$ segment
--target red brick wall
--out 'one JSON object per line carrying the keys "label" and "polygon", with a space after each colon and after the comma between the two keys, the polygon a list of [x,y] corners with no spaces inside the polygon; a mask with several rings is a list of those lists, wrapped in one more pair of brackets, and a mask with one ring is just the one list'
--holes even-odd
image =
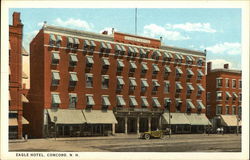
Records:
{"label": "red brick wall", "polygon": [[[227,72],[217,71],[219,72],[211,72],[206,76],[207,80],[207,85],[206,83],[207,91],[205,92],[211,92],[211,101],[206,103],[208,104],[206,105],[211,105],[211,116],[210,114],[209,118],[214,118],[212,117],[216,116],[216,106],[219,104],[223,105],[222,106],[222,113],[223,115],[226,114],[226,105],[230,106],[231,108],[229,111],[229,114],[232,114],[232,104],[236,106],[236,114],[238,114],[238,106],[242,103],[240,102],[239,101],[239,97],[238,97],[234,103],[232,101],[232,97],[227,103],[225,97],[226,99],[225,91],[228,91],[233,97],[232,92],[234,92],[239,96],[240,91],[241,93],[241,89],[238,88],[239,82],[237,81],[241,80],[241,74],[237,73],[233,73]],[[216,95],[217,91],[222,91],[224,95],[223,96],[223,100],[221,101],[216,101]],[[216,78],[223,78],[223,87],[219,88],[216,87]],[[232,79],[235,79],[236,81],[236,88],[232,88]],[[228,78],[230,87],[228,88],[225,87],[226,80],[224,79]]]}
{"label": "red brick wall", "polygon": [[9,64],[11,72],[10,76],[9,77],[9,89],[11,98],[9,108],[10,111],[18,111],[18,138],[22,138],[22,110],[23,110],[21,98],[22,90],[22,54],[21,56],[22,46],[23,26],[20,19],[20,13],[14,12],[13,15],[13,25],[9,25],[9,39],[11,47],[10,53],[9,56]]}

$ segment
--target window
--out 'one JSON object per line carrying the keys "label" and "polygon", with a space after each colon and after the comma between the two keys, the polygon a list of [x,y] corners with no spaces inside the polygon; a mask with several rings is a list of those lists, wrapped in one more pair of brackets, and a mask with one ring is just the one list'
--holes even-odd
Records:
{"label": "window", "polygon": [[176,99],[175,105],[176,103],[176,108],[177,112],[180,112],[182,104],[182,103],[181,99],[177,98],[179,99]]}
{"label": "window", "polygon": [[136,48],[134,48],[134,53],[132,53],[132,56],[136,57],[137,55],[138,53],[139,55],[139,50]]}
{"label": "window", "polygon": [[176,70],[176,78],[180,78],[183,73],[181,69],[177,67]]}
{"label": "window", "polygon": [[86,67],[90,68],[91,67],[92,67],[94,63],[93,58],[92,56],[86,56]]}
{"label": "window", "polygon": [[228,100],[232,97],[230,93],[226,91],[226,101],[230,101]]}
{"label": "window", "polygon": [[169,81],[165,81],[164,92],[165,93],[169,93],[170,91],[170,82]]}
{"label": "window", "polygon": [[175,62],[178,63],[182,63],[182,60],[185,58],[183,56],[179,54],[175,54]]}
{"label": "window", "polygon": [[56,40],[56,39],[54,34],[50,34],[50,38],[49,43],[52,48],[55,44]]}
{"label": "window", "polygon": [[109,76],[107,75],[103,75],[102,78],[102,89],[108,89],[109,87]]}
{"label": "window", "polygon": [[135,82],[135,78],[129,78],[130,80],[130,90],[135,90],[135,88],[137,85],[136,80]]}
{"label": "window", "polygon": [[109,96],[107,95],[102,95],[102,107],[105,109],[109,108],[107,107],[111,105],[110,101],[109,100]]}
{"label": "window", "polygon": [[53,93],[51,94],[52,98],[52,107],[57,107],[55,108],[59,107],[59,106],[61,103],[60,97],[58,93]]}
{"label": "window", "polygon": [[59,64],[60,56],[58,52],[52,52],[52,65],[58,65]]}
{"label": "window", "polygon": [[211,92],[207,92],[207,102],[210,102],[211,98]]}
{"label": "window", "polygon": [[123,89],[124,84],[125,84],[122,77],[117,77],[117,90],[119,90]]}
{"label": "window", "polygon": [[126,102],[124,100],[122,95],[117,95],[117,106],[119,107],[127,105],[126,104]]}
{"label": "window", "polygon": [[115,47],[115,51],[116,55],[119,55],[120,54],[122,50],[120,46],[121,45],[116,44]]}
{"label": "window", "polygon": [[165,74],[165,75],[169,75],[171,72],[171,71],[170,67],[166,65],[164,68]]}
{"label": "window", "polygon": [[149,88],[149,84],[148,84],[146,79],[141,79],[141,92],[146,92],[147,88],[148,86]]}
{"label": "window", "polygon": [[77,77],[77,73],[75,72],[70,72],[70,85],[69,83],[70,87],[75,87],[77,83],[78,79]]}
{"label": "window", "polygon": [[222,92],[221,91],[217,91],[216,101],[217,99],[217,101],[221,101],[223,98]]}
{"label": "window", "polygon": [[153,107],[161,107],[160,103],[159,102],[157,97],[152,97],[152,101],[153,105],[152,103]]}
{"label": "window", "polygon": [[86,74],[86,88],[93,88],[93,74]]}
{"label": "window", "polygon": [[226,106],[226,109],[225,114],[229,114],[229,107],[231,106]]}
{"label": "window", "polygon": [[90,42],[90,51],[93,52],[94,52],[96,45],[94,41],[92,39]]}
{"label": "window", "polygon": [[190,95],[194,89],[194,88],[191,83],[188,83],[187,86],[187,95]]}
{"label": "window", "polygon": [[233,101],[237,101],[235,100],[239,97],[238,96],[234,91],[233,94]]}
{"label": "window", "polygon": [[155,92],[159,89],[157,88],[160,87],[160,83],[159,85],[158,80],[153,80],[153,92]]}
{"label": "window", "polygon": [[103,66],[104,69],[108,69],[110,65],[110,63],[108,59],[109,58],[102,58]]}
{"label": "window", "polygon": [[67,48],[73,48],[74,41],[72,37],[68,37],[67,40]]}
{"label": "window", "polygon": [[72,67],[76,66],[78,61],[77,56],[76,54],[72,54],[68,55],[70,56],[70,66]]}
{"label": "window", "polygon": [[227,78],[226,77],[225,82],[226,88],[229,88],[229,79]]}
{"label": "window", "polygon": [[104,52],[107,48],[107,45],[103,42],[101,42],[100,47],[100,52]]}
{"label": "window", "polygon": [[210,116],[211,112],[211,105],[207,105],[206,112],[207,116]]}
{"label": "window", "polygon": [[195,62],[195,59],[191,56],[186,56],[186,63],[188,64],[192,64],[194,60]]}
{"label": "window", "polygon": [[148,69],[147,64],[146,62],[142,62],[141,64],[142,68],[141,70],[144,75],[146,73]]}
{"label": "window", "polygon": [[234,78],[232,81],[232,88],[236,88],[236,80]]}
{"label": "window", "polygon": [[187,71],[187,78],[190,78],[188,79],[192,78],[192,77],[194,74],[192,70],[188,68]]}
{"label": "window", "polygon": [[60,81],[60,76],[59,71],[57,71],[53,70],[52,73],[52,86],[58,86]]}
{"label": "window", "polygon": [[146,51],[142,48],[140,50],[140,58],[146,58],[147,56],[147,55]]}
{"label": "window", "polygon": [[61,36],[57,35],[57,37],[56,46],[59,47],[61,46],[62,38]]}
{"label": "window", "polygon": [[176,82],[176,93],[181,93],[181,90],[184,88],[182,87],[180,82]]}
{"label": "window", "polygon": [[242,99],[242,95],[243,94],[239,93],[239,100],[241,103]]}
{"label": "window", "polygon": [[92,108],[93,105],[95,105],[94,99],[92,94],[86,94],[86,107],[88,108]]}
{"label": "window", "polygon": [[135,69],[137,69],[137,67],[135,63],[136,62],[130,61],[130,72],[135,72]]}
{"label": "window", "polygon": [[198,70],[197,80],[202,80],[202,78],[204,75],[202,71],[200,70]]}
{"label": "window", "polygon": [[164,98],[164,106],[167,111],[169,111],[170,110],[171,100],[170,98]]}
{"label": "window", "polygon": [[242,86],[242,82],[243,81],[239,80],[239,87],[241,90]]}
{"label": "window", "polygon": [[202,66],[204,61],[202,58],[199,58],[197,61],[197,65],[200,66]]}
{"label": "window", "polygon": [[217,78],[216,80],[216,84],[217,88],[221,88],[223,84],[222,85],[223,79],[221,78]]}
{"label": "window", "polygon": [[195,109],[195,107],[190,99],[186,101],[186,106],[187,104],[186,109],[187,107],[187,112],[191,112],[191,109]]}
{"label": "window", "polygon": [[161,55],[160,51],[156,50],[155,50],[152,55],[152,59],[159,60],[159,59]]}
{"label": "window", "polygon": [[78,48],[80,43],[78,38],[74,38],[74,45],[73,45],[76,50]]}
{"label": "window", "polygon": [[157,64],[152,64],[153,70],[153,74],[157,74],[160,70]]}
{"label": "window", "polygon": [[86,50],[90,47],[90,43],[89,40],[84,40],[84,50]]}
{"label": "window", "polygon": [[198,87],[197,96],[201,96],[202,92],[206,91],[205,90],[201,84],[197,84]]}
{"label": "window", "polygon": [[136,102],[135,96],[129,96],[130,102],[131,103],[129,103],[131,107],[134,107],[138,105],[137,100]]}
{"label": "window", "polygon": [[132,47],[128,47],[128,56],[132,56],[134,53],[135,52],[133,48]]}
{"label": "window", "polygon": [[69,108],[76,108],[77,98],[77,94],[75,93],[69,93]]}
{"label": "window", "polygon": [[107,43],[106,53],[110,53],[110,52],[112,48],[111,44],[107,42],[106,45]]}
{"label": "window", "polygon": [[216,106],[216,115],[221,115],[222,113],[222,106]]}
{"label": "window", "polygon": [[164,51],[163,56],[164,60],[167,61],[171,61],[171,60],[173,57],[171,53],[165,52]]}
{"label": "window", "polygon": [[242,107],[240,106],[238,106],[238,115],[241,119],[242,113]]}
{"label": "window", "polygon": [[142,96],[141,99],[141,106],[144,107],[148,107],[149,105],[149,104],[146,97]]}
{"label": "window", "polygon": [[206,109],[202,102],[202,100],[197,100],[197,106],[198,112],[201,112],[202,109]]}
{"label": "window", "polygon": [[125,65],[124,64],[122,60],[117,60],[117,72],[121,72],[123,69]]}
{"label": "window", "polygon": [[233,106],[232,109],[232,114],[235,115],[236,115],[236,106]]}

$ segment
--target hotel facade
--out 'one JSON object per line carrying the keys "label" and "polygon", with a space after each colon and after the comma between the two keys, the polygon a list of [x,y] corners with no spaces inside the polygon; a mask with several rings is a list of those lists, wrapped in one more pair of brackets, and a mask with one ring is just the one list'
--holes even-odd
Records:
{"label": "hotel facade", "polygon": [[219,127],[223,127],[225,132],[233,133],[237,132],[237,126],[239,132],[241,128],[241,113],[242,109],[241,104],[242,96],[241,91],[242,87],[241,70],[237,70],[229,69],[229,64],[225,64],[223,69],[212,69],[212,63],[208,61],[207,66],[207,76],[206,74],[207,82],[206,86],[207,96],[207,116],[211,121],[215,129]]}
{"label": "hotel facade", "polygon": [[55,135],[60,136],[77,136],[106,135],[118,133],[138,133],[150,130],[163,129],[171,127],[173,133],[195,133],[204,132],[204,126],[211,124],[206,117],[206,98],[205,87],[206,83],[205,70],[206,53],[203,52],[168,46],[162,44],[161,40],[116,32],[109,34],[106,31],[100,34],[47,25],[45,24],[30,44],[30,91],[28,96],[30,101],[29,105],[25,109],[25,114],[30,122],[29,134],[33,137],[43,137]]}

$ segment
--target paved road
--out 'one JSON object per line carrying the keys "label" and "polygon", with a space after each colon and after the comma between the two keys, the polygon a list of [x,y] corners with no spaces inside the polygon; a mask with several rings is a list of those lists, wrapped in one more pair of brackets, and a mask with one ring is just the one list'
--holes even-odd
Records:
{"label": "paved road", "polygon": [[105,137],[88,137],[66,138],[57,138],[56,140],[52,138],[48,139],[30,139],[26,142],[20,141],[10,141],[9,146],[9,151],[31,151],[35,152],[40,151],[46,152],[51,151],[57,152],[55,151],[86,152],[129,152],[241,152],[241,135],[229,134],[220,135],[212,134],[214,135],[195,134],[172,135],[170,140],[167,135],[164,139],[149,139],[151,140],[138,139],[136,135],[128,135],[118,134],[120,135]]}

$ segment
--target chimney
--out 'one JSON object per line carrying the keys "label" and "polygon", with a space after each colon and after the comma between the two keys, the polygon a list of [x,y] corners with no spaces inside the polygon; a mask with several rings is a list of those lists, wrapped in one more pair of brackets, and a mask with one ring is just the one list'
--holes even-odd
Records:
{"label": "chimney", "polygon": [[107,35],[109,33],[107,31],[103,31],[102,34]]}
{"label": "chimney", "polygon": [[224,69],[229,69],[229,64],[224,64]]}
{"label": "chimney", "polygon": [[161,43],[163,39],[161,36],[160,39]]}
{"label": "chimney", "polygon": [[112,34],[114,34],[114,28],[112,28]]}
{"label": "chimney", "polygon": [[208,74],[211,70],[212,66],[212,62],[208,62],[207,65],[207,72]]}
{"label": "chimney", "polygon": [[18,12],[14,12],[13,15],[13,26],[22,25],[20,17],[20,13]]}

